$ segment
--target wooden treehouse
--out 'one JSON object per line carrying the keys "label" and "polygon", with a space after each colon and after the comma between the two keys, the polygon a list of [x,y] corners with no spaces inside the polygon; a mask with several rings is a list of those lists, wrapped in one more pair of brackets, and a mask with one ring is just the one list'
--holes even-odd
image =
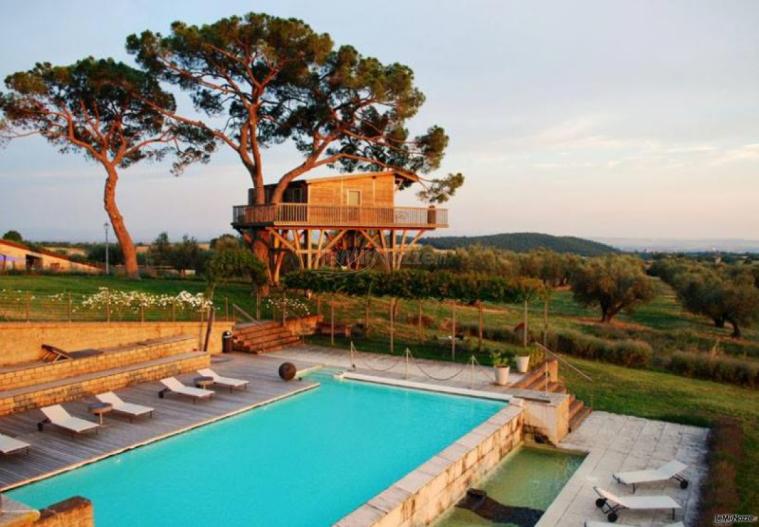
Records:
{"label": "wooden treehouse", "polygon": [[[447,210],[433,207],[395,207],[395,194],[403,186],[413,181],[390,171],[293,181],[288,187],[280,204],[254,205],[254,190],[249,190],[248,205],[234,206],[232,226],[244,235],[255,235],[257,231],[264,230],[268,232],[273,280],[278,282],[281,267],[287,252],[295,255],[302,269],[315,269],[327,265],[356,269],[373,265],[378,259],[387,270],[400,268],[404,255],[427,231],[448,226]],[[267,185],[265,189],[267,202],[276,185]]]}

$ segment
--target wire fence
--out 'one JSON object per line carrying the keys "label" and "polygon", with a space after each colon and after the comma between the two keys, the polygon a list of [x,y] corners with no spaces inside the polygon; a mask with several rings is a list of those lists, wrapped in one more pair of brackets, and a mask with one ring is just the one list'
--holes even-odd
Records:
{"label": "wire fence", "polygon": [[234,320],[231,302],[225,297],[220,299],[212,306],[190,306],[177,303],[162,305],[123,305],[115,302],[111,303],[107,302],[94,304],[88,301],[85,297],[73,295],[60,295],[54,298],[48,297],[37,297],[31,294],[12,299],[0,299],[0,322],[104,322],[137,321],[143,322],[200,321],[208,320],[212,309],[216,319],[227,321]]}

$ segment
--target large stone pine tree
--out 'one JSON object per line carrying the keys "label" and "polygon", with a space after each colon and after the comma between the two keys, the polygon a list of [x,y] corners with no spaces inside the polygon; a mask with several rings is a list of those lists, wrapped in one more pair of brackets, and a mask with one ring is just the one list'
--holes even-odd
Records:
{"label": "large stone pine tree", "polygon": [[103,203],[124,256],[126,274],[136,279],[139,275],[135,246],[116,201],[116,190],[121,171],[145,159],[159,160],[171,152],[176,154],[173,170],[178,173],[190,162],[207,159],[213,146],[212,138],[201,129],[176,122],[167,117],[167,112],[173,112],[176,108],[173,96],[162,89],[155,78],[130,66],[108,59],[87,58],[68,66],[54,66],[48,63],[37,64],[32,70],[10,74],[4,81],[9,92],[0,93],[0,109],[4,117],[3,136],[10,139],[32,135],[42,136],[63,153],[81,153],[101,166],[105,173]]}
{"label": "large stone pine tree", "polygon": [[[363,56],[351,46],[335,48],[329,34],[316,32],[302,21],[249,12],[246,16],[225,18],[211,24],[198,26],[175,21],[168,36],[147,31],[127,38],[127,48],[148,71],[188,92],[197,110],[211,118],[203,122],[188,116],[171,115],[189,124],[207,128],[217,139],[235,152],[250,176],[257,204],[280,203],[288,183],[312,170],[325,165],[348,172],[358,170],[372,171],[393,170],[414,179],[439,167],[448,139],[442,127],[432,126],[420,135],[412,136],[406,125],[424,103],[424,95],[414,86],[412,69],[400,64],[383,64],[377,59]],[[301,153],[292,167],[276,176],[277,187],[269,198],[264,194],[265,152],[267,147],[288,141]],[[434,195],[424,195],[431,201],[442,201],[464,181],[457,174],[430,186]],[[268,262],[268,243],[264,232],[259,232],[251,242],[257,257]]]}

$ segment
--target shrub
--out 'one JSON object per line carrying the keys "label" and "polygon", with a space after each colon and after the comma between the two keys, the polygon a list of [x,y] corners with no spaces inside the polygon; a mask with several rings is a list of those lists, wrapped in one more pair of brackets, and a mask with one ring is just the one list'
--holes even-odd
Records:
{"label": "shrub", "polygon": [[[737,420],[723,417],[716,421],[709,434],[708,445],[709,449],[708,460],[708,477],[703,478],[704,484],[701,489],[702,497],[697,523],[698,527],[713,527],[716,514],[722,514],[728,512],[739,512],[741,502],[736,479],[738,467],[743,463],[744,451],[744,434],[741,424]],[[720,484],[708,484],[717,480]]]}
{"label": "shrub", "polygon": [[563,330],[549,335],[550,346],[558,352],[582,358],[612,363],[635,368],[644,368],[650,366],[653,355],[653,351],[650,345],[644,341],[632,339],[616,340],[607,340],[597,337],[570,330]]}
{"label": "shrub", "polygon": [[679,351],[673,353],[667,367],[670,371],[685,376],[730,383],[750,387],[759,387],[759,362],[731,357],[720,356],[712,357],[704,353],[686,352]]}

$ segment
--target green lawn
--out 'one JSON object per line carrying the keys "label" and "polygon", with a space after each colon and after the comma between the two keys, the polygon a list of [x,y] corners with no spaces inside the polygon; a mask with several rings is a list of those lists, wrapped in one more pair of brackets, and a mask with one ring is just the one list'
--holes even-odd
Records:
{"label": "green lawn", "polygon": [[[194,294],[206,291],[206,282],[197,278],[170,278],[131,280],[124,278],[109,276],[55,275],[30,276],[26,275],[0,275],[0,290],[16,290],[27,291],[38,297],[63,293],[70,293],[75,297],[97,292],[99,287],[107,287],[111,289],[129,291],[135,290],[157,294],[168,294],[175,295],[184,290]],[[218,287],[215,294],[216,304],[222,310],[227,298],[229,306],[236,304],[252,315],[255,311],[255,298],[251,293],[251,285],[242,283],[230,283]]]}

